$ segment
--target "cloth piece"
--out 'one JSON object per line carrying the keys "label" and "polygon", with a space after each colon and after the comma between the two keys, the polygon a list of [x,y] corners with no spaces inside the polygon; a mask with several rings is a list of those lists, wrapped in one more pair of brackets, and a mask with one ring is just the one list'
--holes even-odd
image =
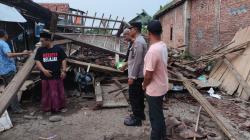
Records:
{"label": "cloth piece", "polygon": [[65,108],[66,100],[64,91],[64,87],[63,80],[59,79],[60,80],[42,80],[42,110],[45,112],[49,112],[49,111],[53,112],[57,112],[64,108]]}

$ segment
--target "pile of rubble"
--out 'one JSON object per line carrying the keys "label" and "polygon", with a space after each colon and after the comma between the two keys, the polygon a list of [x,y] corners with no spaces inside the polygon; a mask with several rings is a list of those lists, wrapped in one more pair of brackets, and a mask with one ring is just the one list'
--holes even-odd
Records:
{"label": "pile of rubble", "polygon": [[[247,63],[250,59],[250,49],[249,45],[250,27],[238,31],[232,41],[228,44],[217,48],[195,60],[183,60],[182,53],[176,49],[170,49],[169,70],[171,87],[175,90],[177,89],[181,90],[185,89],[199,102],[202,107],[217,124],[229,139],[247,139],[250,126],[248,119],[242,119],[241,113],[248,102],[250,95],[250,65]],[[229,98],[233,98],[229,100],[236,100],[244,104],[243,106],[238,104],[239,102],[231,102],[225,99]],[[245,133],[242,135],[238,128],[244,128]],[[182,88],[175,88],[182,85]],[[223,104],[219,107],[215,105]],[[237,110],[240,112],[233,112]],[[249,114],[248,111],[244,113]],[[231,117],[227,114],[231,114]],[[217,101],[214,105],[213,103]],[[234,107],[229,107],[229,105]]]}

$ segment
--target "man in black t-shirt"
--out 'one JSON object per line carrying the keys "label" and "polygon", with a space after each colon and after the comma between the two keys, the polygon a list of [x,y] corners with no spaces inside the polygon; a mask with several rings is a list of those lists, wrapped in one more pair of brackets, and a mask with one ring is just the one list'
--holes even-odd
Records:
{"label": "man in black t-shirt", "polygon": [[59,46],[54,46],[51,39],[51,35],[47,33],[41,33],[40,36],[40,40],[42,45],[43,46],[38,49],[35,57],[36,65],[41,72],[40,74],[42,81],[42,110],[45,112],[58,112],[65,108],[65,98],[63,80],[65,78],[66,74],[66,62],[65,58],[67,57],[63,49]]}

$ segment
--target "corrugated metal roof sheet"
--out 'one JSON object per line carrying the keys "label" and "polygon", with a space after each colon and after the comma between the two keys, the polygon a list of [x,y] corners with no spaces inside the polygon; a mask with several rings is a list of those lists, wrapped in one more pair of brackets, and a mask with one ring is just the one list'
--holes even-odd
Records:
{"label": "corrugated metal roof sheet", "polygon": [[11,22],[21,22],[19,23],[27,22],[25,18],[13,7],[8,6],[1,3],[0,4],[0,21]]}

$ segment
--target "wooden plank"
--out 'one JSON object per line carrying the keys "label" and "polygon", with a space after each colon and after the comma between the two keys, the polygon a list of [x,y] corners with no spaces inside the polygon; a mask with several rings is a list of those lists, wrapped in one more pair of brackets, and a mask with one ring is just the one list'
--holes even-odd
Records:
{"label": "wooden plank", "polygon": [[[100,20],[98,33],[99,35],[101,25],[103,21],[104,20]],[[103,12],[102,19],[104,18],[104,14]]]}
{"label": "wooden plank", "polygon": [[214,78],[210,78],[207,82],[205,82],[198,80],[194,79],[192,80],[196,85],[197,83],[197,87],[200,88],[206,88],[211,87],[216,88],[220,86],[221,82],[218,81],[213,79]]}
{"label": "wooden plank", "polygon": [[119,101],[109,100],[104,100],[103,103],[103,107],[108,108],[124,107],[126,107],[130,105],[125,101],[127,100],[123,101]]}
{"label": "wooden plank", "polygon": [[235,77],[237,81],[241,84],[242,87],[243,85],[243,89],[247,94],[244,99],[247,100],[249,99],[250,95],[250,87],[243,77],[242,76],[234,67],[229,61],[228,59],[224,58],[224,62],[228,67]]}
{"label": "wooden plank", "polygon": [[[246,65],[245,67],[241,69],[242,72],[241,73],[244,79],[249,86],[250,84],[249,80],[250,74],[250,68],[249,64],[250,56],[250,48],[249,45],[247,49],[246,47],[246,49],[243,53],[242,56],[244,56],[244,60],[243,58],[242,62],[243,60]],[[246,90],[243,90],[243,86],[240,85],[237,91],[238,96],[242,98],[242,99],[246,98],[250,98],[248,96],[249,93],[250,95],[249,91],[247,94]],[[248,37],[249,40],[250,36],[250,30],[246,36]]]}
{"label": "wooden plank", "polygon": [[[199,123],[201,110],[202,108],[202,106],[200,106],[198,113],[197,120],[196,121],[195,132],[199,131],[198,130]],[[196,140],[196,136],[194,136],[193,140]]]}
{"label": "wooden plank", "polygon": [[229,123],[224,121],[225,120],[223,116],[207,101],[197,89],[193,87],[192,83],[180,73],[176,72],[178,73],[176,75],[182,80],[184,85],[192,96],[199,102],[204,109],[218,125],[220,128],[230,140],[246,140],[242,134],[239,134],[237,130]]}
{"label": "wooden plank", "polygon": [[[118,16],[117,16],[115,21],[113,25],[113,28],[111,31],[111,36],[114,30],[113,29],[115,29],[116,24],[118,19]],[[122,21],[123,21],[123,20],[122,19]]]}
{"label": "wooden plank", "polygon": [[220,61],[216,62],[215,66],[212,68],[212,70],[209,75],[209,79],[211,77],[213,77],[214,73],[219,69],[222,64],[222,60],[218,60]]}
{"label": "wooden plank", "polygon": [[91,30],[93,30],[94,25],[97,13],[95,11],[95,13],[92,23]]}
{"label": "wooden plank", "polygon": [[71,59],[67,59],[67,62],[70,64],[77,65],[83,67],[88,68],[89,65],[91,68],[91,70],[104,72],[105,73],[117,74],[121,74],[123,72],[110,67],[98,65],[97,64],[93,64],[79,61]]}
{"label": "wooden plank", "polygon": [[218,69],[213,75],[214,76],[210,77],[216,80],[221,82],[221,78],[227,69],[226,65],[223,63],[222,64]]}
{"label": "wooden plank", "polygon": [[[250,67],[248,64],[249,58],[250,60],[250,55],[249,55],[245,53],[249,48],[249,44],[250,28],[246,28],[242,30],[237,32],[234,38],[235,43],[232,45],[231,45],[227,47],[232,49],[237,48],[248,48],[243,53],[247,55],[239,55],[231,54],[227,55],[227,58],[229,58],[230,62],[235,69],[239,72],[245,80],[250,69]],[[226,75],[227,75],[222,83],[222,88],[230,95],[232,95],[235,91],[239,91],[236,89],[238,89],[240,84],[233,73],[232,74],[231,70],[226,73]],[[234,47],[238,45],[242,47]],[[244,66],[244,70],[243,68]]]}
{"label": "wooden plank", "polygon": [[[105,28],[109,28],[107,27],[109,27],[110,20],[112,16],[110,13],[109,20],[107,22]],[[104,35],[106,35],[107,31],[106,29],[105,30]]]}
{"label": "wooden plank", "polygon": [[102,104],[103,100],[103,90],[99,81],[96,81],[95,86],[95,90],[96,102],[98,102],[98,104]]}
{"label": "wooden plank", "polygon": [[[238,55],[232,56],[234,55],[227,56],[228,61],[229,59],[229,61],[235,69],[243,78],[244,79],[246,79],[248,73],[250,69],[250,65],[248,65],[248,62],[250,58],[250,54],[246,54],[249,53],[250,52],[250,48],[247,48],[243,54],[245,54],[246,55]],[[231,95],[236,92],[240,84],[240,83],[236,78],[232,71],[231,70],[226,73],[226,75],[228,76],[224,77],[224,81],[222,83],[222,88],[226,90],[229,95]],[[231,59],[229,58],[228,57],[233,57]]]}
{"label": "wooden plank", "polygon": [[[238,94],[236,95],[239,97],[243,94],[245,94],[242,92],[246,92],[242,89],[244,88],[240,85],[237,91]],[[246,80],[247,84],[250,85],[250,81],[249,83],[250,77],[250,70],[249,72],[245,80]]]}

